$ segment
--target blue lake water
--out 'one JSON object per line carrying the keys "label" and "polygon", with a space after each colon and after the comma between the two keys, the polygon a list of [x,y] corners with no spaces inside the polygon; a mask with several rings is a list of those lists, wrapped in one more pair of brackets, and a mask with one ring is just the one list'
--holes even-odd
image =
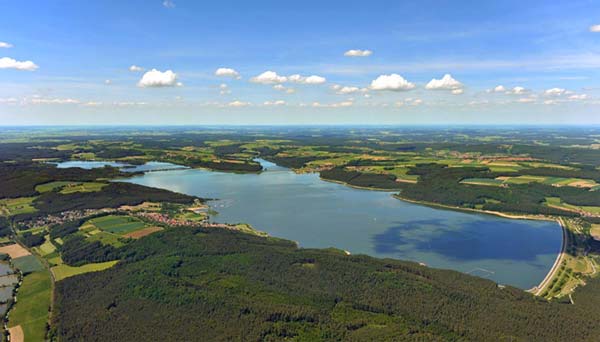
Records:
{"label": "blue lake water", "polygon": [[425,263],[432,267],[452,269],[491,279],[502,284],[508,284],[525,289],[535,286],[545,277],[560,250],[562,235],[559,225],[554,222],[507,219],[489,215],[467,213],[433,208],[401,201],[392,197],[392,193],[357,189],[321,180],[317,174],[299,174],[265,161],[260,161],[267,170],[258,174],[241,174],[192,169],[151,172],[125,181],[220,200],[210,202],[212,207],[220,213],[211,220],[230,223],[246,222],[271,235],[297,241],[302,247],[335,247],[349,251],[354,254],[366,254],[378,257],[410,260]]}

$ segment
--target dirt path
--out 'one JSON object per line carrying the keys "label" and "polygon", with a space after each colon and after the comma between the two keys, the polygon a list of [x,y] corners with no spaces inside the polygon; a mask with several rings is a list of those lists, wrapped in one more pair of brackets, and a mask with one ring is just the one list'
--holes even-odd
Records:
{"label": "dirt path", "polygon": [[19,325],[8,329],[9,331],[10,337],[10,341],[13,342],[24,342],[24,335],[22,327]]}

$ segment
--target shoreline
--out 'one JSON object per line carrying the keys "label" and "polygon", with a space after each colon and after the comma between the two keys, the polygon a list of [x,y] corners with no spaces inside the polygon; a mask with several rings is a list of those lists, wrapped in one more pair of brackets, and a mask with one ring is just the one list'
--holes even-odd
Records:
{"label": "shoreline", "polygon": [[526,291],[538,296],[541,294],[547,285],[554,277],[562,262],[562,261],[566,254],[566,250],[568,243],[568,237],[566,223],[560,217],[557,221],[561,227],[563,236],[562,235],[562,240],[561,249],[555,260],[554,264],[546,276],[538,285]]}
{"label": "shoreline", "polygon": [[[512,214],[503,212],[453,206],[430,202],[413,200],[402,197],[398,192],[391,196],[405,202],[420,205],[422,205],[438,209],[442,209],[489,215],[510,219],[525,220],[550,221],[557,222],[561,229],[562,234],[561,243],[561,247],[552,266],[546,275],[539,284],[525,291],[537,296],[541,294],[548,283],[552,280],[564,257],[568,243],[567,228],[563,218],[543,215],[519,214]],[[345,185],[352,188],[375,191],[390,192],[396,192],[396,190],[383,189],[355,186],[342,181],[331,180],[320,177],[321,180]]]}

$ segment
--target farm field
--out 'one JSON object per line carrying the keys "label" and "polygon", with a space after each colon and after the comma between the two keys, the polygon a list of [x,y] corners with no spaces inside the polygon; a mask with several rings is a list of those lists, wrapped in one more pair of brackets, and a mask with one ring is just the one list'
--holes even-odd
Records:
{"label": "farm field", "polygon": [[48,319],[49,308],[51,303],[51,280],[48,270],[44,270],[29,274],[24,277],[23,282],[18,291],[18,301],[10,312],[8,324],[9,328],[21,326],[26,341],[45,341],[46,327]]}
{"label": "farm field", "polygon": [[20,197],[22,198],[6,199],[0,199],[0,216],[12,216],[20,214],[31,213],[35,212],[36,208],[33,206],[33,202],[35,199],[35,197]]}
{"label": "farm field", "polygon": [[33,255],[29,255],[20,257],[11,260],[14,266],[20,270],[25,274],[35,272],[44,269],[44,267],[37,257]]}
{"label": "farm field", "polygon": [[51,272],[52,272],[56,281],[59,281],[66,278],[77,275],[92,272],[102,271],[115,265],[119,261],[107,261],[109,262],[98,263],[94,263],[86,264],[81,266],[75,267],[64,264],[59,265],[51,268]]}
{"label": "farm field", "polygon": [[96,218],[89,221],[92,224],[101,230],[115,234],[121,235],[141,229],[145,227],[145,223],[138,219],[130,216],[112,215],[108,215],[102,217]]}

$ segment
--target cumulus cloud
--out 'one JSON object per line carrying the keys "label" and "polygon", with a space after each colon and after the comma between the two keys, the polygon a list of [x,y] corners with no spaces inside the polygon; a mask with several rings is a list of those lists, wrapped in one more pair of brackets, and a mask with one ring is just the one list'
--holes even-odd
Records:
{"label": "cumulus cloud", "polygon": [[107,85],[111,85],[112,84],[112,80],[108,79],[103,82]]}
{"label": "cumulus cloud", "polygon": [[423,104],[423,100],[419,98],[407,98],[403,100],[396,102],[395,105],[396,107],[409,106],[418,106],[422,104]]}
{"label": "cumulus cloud", "polygon": [[279,84],[277,84],[273,86],[273,89],[284,92],[288,94],[292,94],[295,93],[295,89],[294,88],[290,88],[283,86],[285,85]]}
{"label": "cumulus cloud", "polygon": [[524,98],[520,98],[516,101],[519,103],[531,103],[535,102],[535,98],[531,97],[528,97]]}
{"label": "cumulus cloud", "polygon": [[144,68],[134,65],[132,65],[129,67],[129,71],[134,72],[139,72],[144,71]]}
{"label": "cumulus cloud", "polygon": [[544,95],[547,96],[560,96],[568,94],[569,93],[571,93],[565,89],[561,88],[552,88],[544,91]]}
{"label": "cumulus cloud", "polygon": [[219,68],[215,71],[215,75],[221,77],[229,77],[237,79],[240,79],[241,77],[240,73],[234,69],[230,68],[226,68],[222,67],[223,68]]}
{"label": "cumulus cloud", "polygon": [[575,94],[577,95],[572,95],[567,99],[576,101],[581,100],[585,100],[589,98],[587,94]]}
{"label": "cumulus cloud", "polygon": [[374,90],[404,91],[409,90],[415,88],[415,84],[408,81],[401,76],[395,73],[388,75],[381,75],[371,82],[370,88]]}
{"label": "cumulus cloud", "polygon": [[177,81],[177,74],[170,70],[163,72],[156,69],[152,69],[144,74],[138,84],[139,87],[165,87],[182,86],[182,84]]}
{"label": "cumulus cloud", "polygon": [[589,31],[591,32],[598,33],[600,32],[600,24],[596,25],[593,25],[589,27]]}
{"label": "cumulus cloud", "polygon": [[357,93],[364,93],[368,92],[368,88],[361,88],[353,86],[343,86],[336,84],[335,84],[331,86],[331,89],[337,94],[341,95],[345,95]]}
{"label": "cumulus cloud", "polygon": [[164,7],[169,8],[174,8],[176,6],[174,2],[171,0],[164,0],[162,3]]}
{"label": "cumulus cloud", "polygon": [[278,75],[276,72],[272,71],[266,71],[261,74],[252,78],[251,79],[250,81],[255,83],[264,84],[273,84],[282,83],[287,81],[287,77]]}
{"label": "cumulus cloud", "polygon": [[293,74],[295,75],[290,75],[287,79],[288,81],[293,83],[308,84],[322,84],[326,82],[326,78],[320,76],[314,75],[313,75],[306,77],[303,76],[298,74]]}
{"label": "cumulus cloud", "polygon": [[13,97],[9,98],[0,98],[0,104],[16,104],[18,101],[18,99]]}
{"label": "cumulus cloud", "polygon": [[47,98],[35,97],[29,100],[29,102],[33,104],[79,104],[80,102],[81,101],[75,99],[69,98]]}
{"label": "cumulus cloud", "polygon": [[14,59],[7,57],[2,57],[4,58],[0,58],[0,69],[13,69],[27,71],[34,71],[39,68],[36,64],[31,61],[18,61]]}
{"label": "cumulus cloud", "polygon": [[449,74],[445,74],[441,79],[432,79],[425,87],[426,89],[431,90],[457,90],[463,88],[463,84],[455,79]]}
{"label": "cumulus cloud", "polygon": [[352,49],[347,51],[344,54],[344,56],[351,57],[367,57],[373,54],[371,50]]}
{"label": "cumulus cloud", "polygon": [[231,93],[231,91],[228,86],[228,85],[223,83],[219,85],[219,89],[220,95],[226,95]]}
{"label": "cumulus cloud", "polygon": [[250,105],[252,104],[249,102],[247,102],[236,100],[226,104],[230,107],[246,107]]}
{"label": "cumulus cloud", "polygon": [[265,84],[279,84],[287,82],[293,83],[314,85],[326,83],[326,78],[319,76],[315,75],[307,76],[303,76],[299,74],[295,74],[288,76],[279,75],[273,71],[266,71],[261,74],[250,79],[250,81],[254,83]]}
{"label": "cumulus cloud", "polygon": [[0,41],[0,48],[12,48],[13,46],[12,44],[5,42]]}
{"label": "cumulus cloud", "polygon": [[502,93],[506,92],[506,88],[502,85],[498,85],[492,89],[487,90],[488,93]]}
{"label": "cumulus cloud", "polygon": [[276,100],[274,101],[265,101],[263,104],[263,105],[268,106],[282,106],[286,104],[286,101],[282,100]]}
{"label": "cumulus cloud", "polygon": [[327,104],[323,104],[319,102],[314,102],[313,101],[312,106],[318,108],[335,108],[350,107],[354,105],[354,102],[350,100],[346,100],[348,101],[344,101],[335,103]]}
{"label": "cumulus cloud", "polygon": [[522,95],[528,92],[524,87],[516,86],[517,87],[513,87],[513,88],[506,91],[506,94],[511,95]]}
{"label": "cumulus cloud", "polygon": [[464,93],[464,89],[460,88],[456,89],[451,90],[451,93],[454,95],[459,95]]}

